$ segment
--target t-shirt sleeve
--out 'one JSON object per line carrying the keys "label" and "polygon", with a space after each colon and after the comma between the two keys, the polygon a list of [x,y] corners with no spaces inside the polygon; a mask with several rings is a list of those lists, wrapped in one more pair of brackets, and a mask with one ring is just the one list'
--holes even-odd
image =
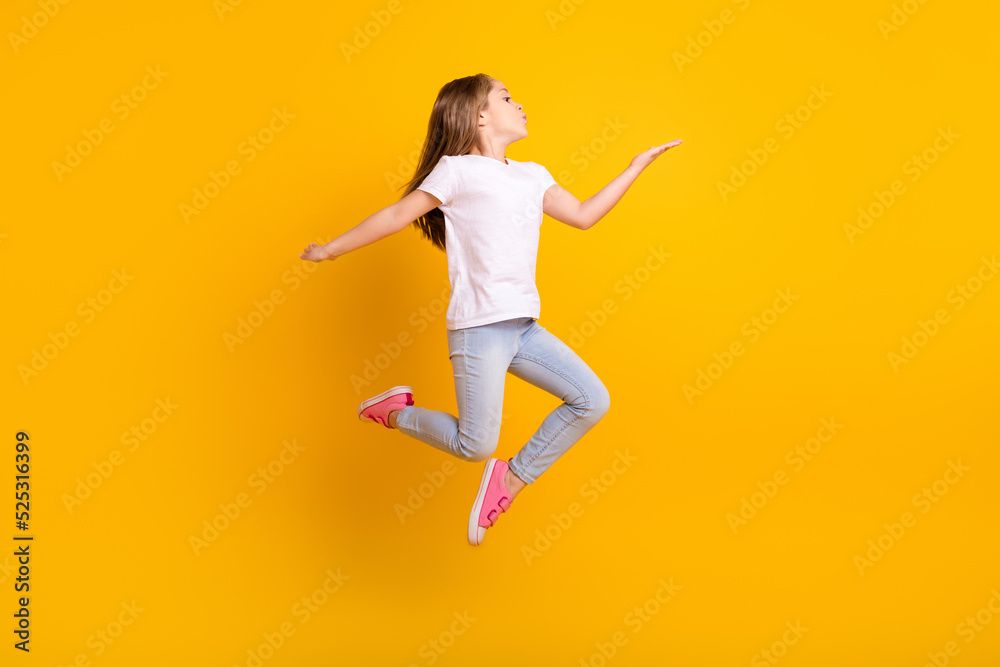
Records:
{"label": "t-shirt sleeve", "polygon": [[542,165],[536,163],[539,174],[539,178],[541,185],[541,191],[544,193],[548,188],[557,183],[546,168]]}
{"label": "t-shirt sleeve", "polygon": [[444,206],[452,200],[454,188],[454,181],[451,168],[450,161],[446,159],[449,156],[442,156],[429,174],[425,177],[421,183],[416,189],[422,190],[431,194],[438,198]]}

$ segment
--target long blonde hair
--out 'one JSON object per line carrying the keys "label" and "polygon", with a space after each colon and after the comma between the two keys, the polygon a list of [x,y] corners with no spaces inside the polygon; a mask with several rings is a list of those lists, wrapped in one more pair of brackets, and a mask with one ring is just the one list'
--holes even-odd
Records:
{"label": "long blonde hair", "polygon": [[[401,198],[406,196],[418,187],[437,164],[443,155],[465,155],[474,147],[477,137],[479,112],[488,107],[489,95],[495,79],[483,73],[478,74],[452,80],[441,88],[434,103],[428,124],[428,130],[414,176],[406,185],[406,189]],[[445,252],[445,228],[444,215],[440,208],[435,208],[413,222],[423,235],[439,248]]]}

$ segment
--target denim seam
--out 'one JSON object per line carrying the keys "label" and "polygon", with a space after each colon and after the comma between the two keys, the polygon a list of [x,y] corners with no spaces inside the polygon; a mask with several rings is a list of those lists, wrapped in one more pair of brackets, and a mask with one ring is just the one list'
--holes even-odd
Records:
{"label": "denim seam", "polygon": [[[518,477],[527,483],[532,484],[538,479],[530,475],[525,471],[520,470],[509,464],[510,470]],[[513,463],[513,459],[516,457],[511,457],[511,463]]]}
{"label": "denim seam", "polygon": [[[459,417],[458,431],[456,435],[456,439],[459,450],[464,450],[462,439],[462,416],[461,411]],[[469,401],[470,389],[468,378],[466,378],[466,396],[464,405],[466,406],[466,412],[467,414],[470,403]],[[464,357],[466,353],[466,334],[463,328],[461,338],[461,353]],[[465,363],[467,367],[468,364],[468,360],[466,356]]]}
{"label": "denim seam", "polygon": [[[534,362],[559,375],[572,384],[584,397],[586,406],[590,406],[590,399],[584,388],[572,379],[558,369],[551,366],[537,358],[519,353],[520,357],[526,360]],[[573,419],[568,423],[562,426],[555,434],[528,463],[529,466],[542,454],[548,449],[551,445],[566,429],[575,424],[581,417],[574,413]]]}

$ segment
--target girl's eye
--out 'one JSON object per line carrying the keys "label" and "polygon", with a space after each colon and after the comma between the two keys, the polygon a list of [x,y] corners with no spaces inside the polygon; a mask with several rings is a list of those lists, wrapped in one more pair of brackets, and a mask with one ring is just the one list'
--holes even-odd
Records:
{"label": "girl's eye", "polygon": [[506,100],[510,100],[512,98],[508,97],[503,98]]}

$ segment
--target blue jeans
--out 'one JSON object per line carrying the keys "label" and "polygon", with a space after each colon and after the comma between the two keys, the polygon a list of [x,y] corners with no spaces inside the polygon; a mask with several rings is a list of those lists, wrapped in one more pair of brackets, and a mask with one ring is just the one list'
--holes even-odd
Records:
{"label": "blue jeans", "polygon": [[414,405],[404,407],[396,416],[396,427],[403,433],[466,461],[484,461],[494,453],[499,441],[506,373],[510,373],[548,392],[563,401],[544,420],[539,428],[510,461],[511,471],[527,483],[532,483],[606,414],[610,406],[609,393],[603,383],[574,351],[530,317],[521,317],[474,327],[447,331],[449,355],[453,368],[459,416]]}

